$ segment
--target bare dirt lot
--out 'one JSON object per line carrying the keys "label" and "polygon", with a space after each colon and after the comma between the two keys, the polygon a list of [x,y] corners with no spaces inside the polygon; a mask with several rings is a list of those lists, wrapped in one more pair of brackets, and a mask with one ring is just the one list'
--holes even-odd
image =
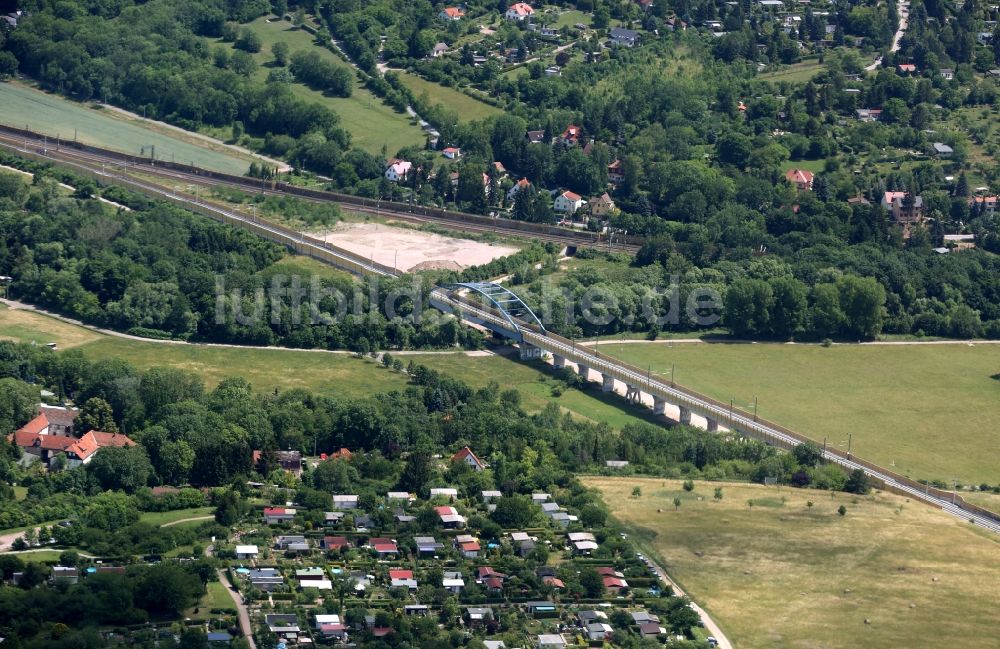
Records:
{"label": "bare dirt lot", "polygon": [[511,255],[519,250],[514,247],[466,240],[425,232],[373,223],[341,223],[329,233],[313,234],[333,245],[374,260],[384,265],[393,266],[402,271],[437,269],[461,270],[467,267],[486,263],[496,258]]}

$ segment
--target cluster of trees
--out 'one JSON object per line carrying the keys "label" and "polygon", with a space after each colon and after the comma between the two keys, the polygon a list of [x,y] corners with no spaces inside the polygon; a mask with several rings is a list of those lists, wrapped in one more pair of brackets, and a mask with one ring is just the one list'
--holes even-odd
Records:
{"label": "cluster of trees", "polygon": [[338,65],[322,57],[318,51],[298,51],[292,55],[289,68],[296,79],[315,89],[342,97],[349,97],[353,90],[354,76],[350,68],[343,65]]}
{"label": "cluster of trees", "polygon": [[183,564],[161,564],[150,566],[130,566],[125,573],[98,573],[88,576],[77,584],[45,585],[49,569],[37,561],[25,563],[15,556],[7,555],[0,564],[5,582],[16,572],[24,573],[18,586],[0,586],[0,628],[5,630],[6,642],[18,647],[89,647],[104,646],[104,641],[96,629],[100,626],[133,625],[144,624],[150,619],[166,615],[177,616],[181,611],[194,605],[205,592],[207,582],[215,577],[215,567],[203,560]]}
{"label": "cluster of trees", "polygon": [[[263,241],[251,234],[213,222],[169,205],[123,194],[118,197],[130,204],[134,210],[113,212],[97,201],[61,197],[52,178],[41,178],[27,199],[21,189],[0,198],[0,273],[14,277],[9,295],[78,317],[86,322],[152,336],[270,345],[280,343],[295,347],[346,348],[367,353],[371,349],[426,347],[479,346],[482,336],[451,318],[437,318],[424,301],[430,282],[415,290],[408,279],[385,279],[374,293],[346,275],[289,278],[273,265],[287,254],[280,246]],[[274,293],[288,290],[297,279],[304,294],[295,300]],[[337,216],[312,208],[305,213],[316,220],[331,220]],[[281,209],[282,201],[275,199],[263,203],[266,209]],[[425,309],[421,317],[409,317],[419,305]],[[397,311],[393,318],[386,316],[387,303]],[[389,298],[398,291],[404,296],[394,302]],[[328,317],[320,322],[314,309]],[[272,293],[257,296],[267,288]]]}

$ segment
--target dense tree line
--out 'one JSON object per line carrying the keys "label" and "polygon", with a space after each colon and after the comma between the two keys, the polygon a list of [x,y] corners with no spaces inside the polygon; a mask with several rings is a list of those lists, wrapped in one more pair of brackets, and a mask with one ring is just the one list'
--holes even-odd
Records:
{"label": "dense tree line", "polygon": [[[328,277],[290,277],[273,265],[287,255],[284,249],[240,230],[218,224],[169,205],[123,194],[134,210],[113,212],[97,201],[61,197],[52,179],[42,177],[29,196],[19,188],[0,198],[0,272],[14,277],[9,295],[97,324],[150,336],[268,345],[278,343],[296,347],[347,348],[364,352],[374,349],[423,347],[478,346],[481,336],[450,318],[437,318],[425,303],[426,292],[433,288],[429,282],[414,288],[409,279],[386,279],[371,291],[345,274]],[[303,294],[296,300],[280,298],[297,283]],[[410,318],[417,306],[424,308],[423,318]],[[397,309],[393,317],[387,316],[387,308]]]}

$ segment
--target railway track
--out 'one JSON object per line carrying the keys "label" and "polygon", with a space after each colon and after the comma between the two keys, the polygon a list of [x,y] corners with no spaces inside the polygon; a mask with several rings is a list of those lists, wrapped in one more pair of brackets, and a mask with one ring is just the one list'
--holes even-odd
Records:
{"label": "railway track", "polygon": [[381,207],[381,200],[371,204],[342,201],[332,196],[328,198],[308,196],[269,186],[265,180],[258,185],[249,179],[240,182],[159,166],[155,162],[129,163],[114,152],[101,153],[83,150],[47,139],[0,132],[0,145],[13,150],[40,152],[56,161],[72,162],[88,168],[93,172],[105,173],[106,168],[122,169],[124,174],[131,172],[205,188],[222,186],[248,193],[257,193],[268,196],[286,196],[317,203],[331,202],[340,205],[343,209],[423,225],[433,225],[471,234],[492,234],[555,243],[569,247],[588,247],[635,254],[640,247],[634,243],[597,241],[568,233],[564,235],[515,228],[508,219],[494,218],[490,224],[474,223],[462,218],[461,213],[448,217],[419,213],[423,206],[415,206],[409,211]]}

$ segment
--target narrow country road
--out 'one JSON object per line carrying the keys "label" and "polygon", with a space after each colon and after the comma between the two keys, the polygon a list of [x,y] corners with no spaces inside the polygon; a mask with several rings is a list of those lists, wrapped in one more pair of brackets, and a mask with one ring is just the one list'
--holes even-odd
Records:
{"label": "narrow country road", "polygon": [[[233,587],[224,570],[220,568],[217,573],[220,582],[226,589],[232,599],[237,610],[240,623],[241,630],[251,649],[258,649],[253,638],[252,627],[249,613],[240,596]],[[209,557],[213,555],[213,546],[209,545],[205,547],[204,555]]]}
{"label": "narrow country road", "polygon": [[199,521],[214,520],[214,515],[204,515],[206,516],[201,516],[182,519],[165,523],[159,527],[168,527],[186,523],[191,522]]}
{"label": "narrow country road", "polygon": [[[900,42],[907,28],[909,13],[909,1],[904,1],[899,3],[899,25],[897,30],[894,35],[890,49],[890,53],[896,53],[900,48]],[[865,67],[865,71],[873,71],[882,65],[883,59],[880,55],[872,64]]]}
{"label": "narrow country road", "polygon": [[[733,645],[721,629],[704,609],[692,601],[690,605],[692,609],[698,614],[705,628],[711,636],[715,638],[720,649],[733,649]],[[672,579],[667,574],[648,554],[645,554],[649,566],[659,579],[668,584],[672,589],[675,595],[682,597],[687,596],[684,590]]]}

